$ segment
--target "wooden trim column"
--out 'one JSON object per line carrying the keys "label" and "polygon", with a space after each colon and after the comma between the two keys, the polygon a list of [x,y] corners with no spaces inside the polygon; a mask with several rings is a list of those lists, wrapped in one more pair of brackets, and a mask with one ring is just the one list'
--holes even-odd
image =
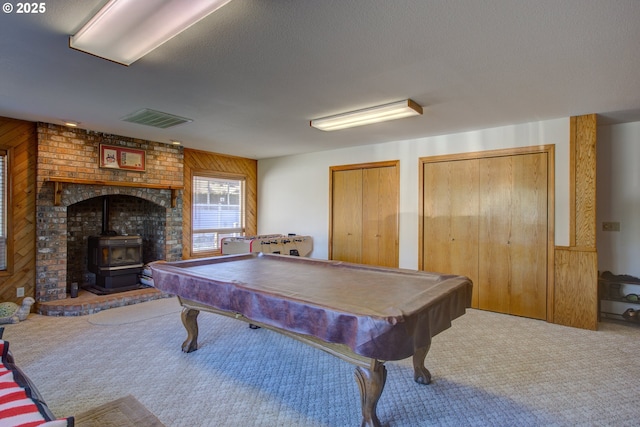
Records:
{"label": "wooden trim column", "polygon": [[596,123],[596,114],[575,117],[575,126],[575,140],[572,155],[575,159],[574,179],[571,184],[575,189],[573,204],[575,204],[575,222],[571,231],[573,236],[573,246],[594,249],[596,248]]}
{"label": "wooden trim column", "polygon": [[563,325],[596,330],[598,314],[596,227],[596,114],[570,117],[570,234],[568,247],[555,247],[555,284],[552,315],[549,321]]}

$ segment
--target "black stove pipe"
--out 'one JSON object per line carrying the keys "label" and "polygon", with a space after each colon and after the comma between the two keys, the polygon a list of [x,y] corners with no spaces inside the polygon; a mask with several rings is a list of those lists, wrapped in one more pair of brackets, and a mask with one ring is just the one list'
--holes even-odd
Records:
{"label": "black stove pipe", "polygon": [[115,236],[116,232],[109,229],[109,223],[110,203],[109,196],[103,196],[102,219],[102,229],[101,236]]}

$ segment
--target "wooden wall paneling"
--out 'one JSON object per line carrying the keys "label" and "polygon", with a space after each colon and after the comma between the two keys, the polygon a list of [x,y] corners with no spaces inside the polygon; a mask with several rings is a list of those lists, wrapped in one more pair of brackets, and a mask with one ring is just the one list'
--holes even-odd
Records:
{"label": "wooden wall paneling", "polygon": [[35,281],[36,227],[35,202],[37,140],[35,123],[0,117],[0,147],[9,150],[10,160],[10,191],[11,205],[8,210],[8,228],[10,240],[8,244],[9,270],[0,272],[0,301],[9,301],[20,302],[23,298],[18,298],[16,292],[17,288],[24,287],[25,296],[35,297]]}
{"label": "wooden wall paneling", "polygon": [[332,190],[332,241],[330,258],[350,262],[360,263],[362,259],[362,232],[363,226],[362,195],[363,191],[362,168],[353,170],[345,170],[333,171]]}
{"label": "wooden wall paneling", "polygon": [[420,269],[430,271],[468,276],[474,284],[472,295],[472,307],[478,308],[478,246],[479,196],[478,187],[479,161],[475,159],[467,160],[424,163],[421,167],[423,188],[421,195],[421,228],[423,237],[421,248]]}
{"label": "wooden wall paneling", "polygon": [[183,223],[183,259],[191,258],[191,243],[192,239],[191,232],[191,222],[192,214],[191,209],[192,175],[194,171],[202,170],[244,176],[246,181],[246,194],[245,207],[246,222],[245,227],[246,235],[257,235],[257,164],[256,160],[196,150],[184,148],[184,162]]}
{"label": "wooden wall paneling", "polygon": [[597,312],[598,308],[597,275],[597,252],[593,250],[582,250],[578,248],[557,247],[555,251],[555,294],[554,323],[585,329],[596,330],[598,323]]}
{"label": "wooden wall paneling", "polygon": [[193,185],[192,178],[193,166],[187,166],[188,158],[191,160],[193,156],[186,156],[188,150],[185,149],[183,171],[184,181],[183,200],[182,233],[183,239],[182,258],[185,259],[191,258],[192,248],[192,197]]}
{"label": "wooden wall paneling", "polygon": [[571,117],[570,120],[569,149],[569,247],[574,247],[576,244],[576,193],[575,195],[576,188],[575,184],[576,178],[576,158],[575,154],[576,148],[576,129],[577,117]]}
{"label": "wooden wall paneling", "polygon": [[570,117],[570,230],[569,247],[555,248],[555,270],[553,304],[553,323],[593,330],[597,329],[598,315],[597,301],[598,297],[597,282],[596,218],[596,154],[597,126],[595,114]]}
{"label": "wooden wall paneling", "polygon": [[582,247],[596,248],[596,114],[584,116],[577,116],[575,126],[576,141],[575,148],[575,182],[575,246]]}

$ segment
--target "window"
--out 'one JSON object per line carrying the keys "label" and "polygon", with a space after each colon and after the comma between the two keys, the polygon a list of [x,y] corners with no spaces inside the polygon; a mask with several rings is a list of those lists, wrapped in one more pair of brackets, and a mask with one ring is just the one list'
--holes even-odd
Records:
{"label": "window", "polygon": [[245,177],[231,177],[212,174],[208,175],[201,173],[193,176],[192,189],[192,253],[221,252],[221,239],[225,237],[233,237],[245,235]]}
{"label": "window", "polygon": [[7,212],[7,156],[7,152],[3,150],[0,150],[0,270],[7,270],[7,221],[8,217]]}

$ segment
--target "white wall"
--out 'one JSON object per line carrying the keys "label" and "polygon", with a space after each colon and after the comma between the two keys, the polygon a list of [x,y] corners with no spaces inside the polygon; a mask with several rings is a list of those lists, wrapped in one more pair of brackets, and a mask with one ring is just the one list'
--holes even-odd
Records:
{"label": "white wall", "polygon": [[569,118],[530,123],[448,135],[290,156],[260,160],[258,164],[258,234],[283,233],[293,233],[313,236],[314,248],[311,257],[324,259],[328,258],[329,200],[329,166],[392,160],[400,160],[400,241],[399,268],[418,269],[419,157],[519,147],[555,144],[556,165],[555,178],[555,244],[565,246],[569,245],[569,171]]}
{"label": "white wall", "polygon": [[[616,274],[625,274],[640,277],[640,122],[613,125],[599,126],[597,138],[597,232],[598,267],[600,271],[610,271]],[[602,222],[620,222],[620,232],[602,232]]]}

